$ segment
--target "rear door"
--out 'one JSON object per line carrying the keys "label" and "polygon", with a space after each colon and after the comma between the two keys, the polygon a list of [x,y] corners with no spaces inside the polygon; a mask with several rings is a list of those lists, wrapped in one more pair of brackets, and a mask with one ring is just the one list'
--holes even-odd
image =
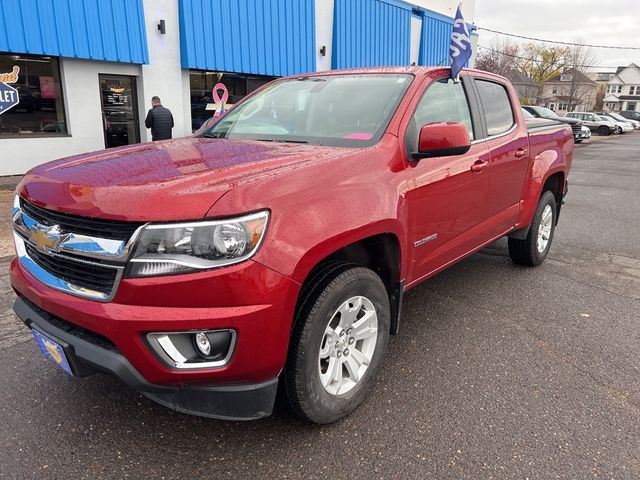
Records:
{"label": "rear door", "polygon": [[474,77],[475,90],[481,106],[484,129],[483,133],[490,151],[490,181],[486,207],[487,229],[493,235],[501,235],[514,226],[517,219],[530,161],[528,132],[523,120],[516,114],[515,107],[519,108],[519,101],[504,84],[491,78]]}
{"label": "rear door", "polygon": [[596,120],[595,116],[590,114],[579,114],[585,125],[593,131],[597,131],[597,130],[600,125]]}

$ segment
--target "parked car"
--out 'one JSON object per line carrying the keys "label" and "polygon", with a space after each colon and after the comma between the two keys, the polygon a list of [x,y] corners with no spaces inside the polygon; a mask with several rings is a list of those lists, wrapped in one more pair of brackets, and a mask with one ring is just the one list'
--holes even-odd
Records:
{"label": "parked car", "polygon": [[610,117],[602,115],[597,116],[604,121],[608,121],[612,122],[616,125],[616,129],[614,133],[621,134],[631,132],[635,129],[632,125],[626,122],[621,122],[614,119]]}
{"label": "parked car", "polygon": [[621,122],[631,124],[633,128],[631,128],[636,130],[640,129],[640,122],[632,119],[628,119],[614,112],[598,112],[597,111],[598,115],[607,117],[616,122]]}
{"label": "parked car", "polygon": [[584,125],[588,127],[592,132],[596,132],[600,135],[610,135],[618,131],[618,125],[610,120],[600,118],[597,114],[586,112],[568,112],[565,116],[568,118],[576,119],[582,121]]}
{"label": "parked car", "polygon": [[620,111],[619,114],[623,117],[627,118],[628,119],[632,119],[638,121],[640,121],[640,112],[633,110],[628,110],[626,111]]}
{"label": "parked car", "polygon": [[[581,127],[583,136],[583,140],[587,140],[591,138],[592,134],[590,129],[584,125]],[[575,141],[577,142],[575,143],[581,143],[579,142]]]}
{"label": "parked car", "polygon": [[582,122],[576,119],[558,116],[552,109],[540,106],[530,106],[529,105],[521,107],[535,117],[559,121],[571,125],[572,130],[575,142],[578,143],[582,142],[585,138],[582,129]]}
{"label": "parked car", "polygon": [[[403,293],[454,263],[506,235],[512,262],[535,267],[547,257],[567,187],[574,146],[569,125],[538,119],[523,120],[515,89],[503,77],[475,70],[463,70],[460,84],[451,81],[449,68],[389,67],[307,74],[275,80],[244,99],[202,135],[127,147],[59,160],[33,168],[18,185],[12,214],[17,257],[11,262],[11,283],[18,296],[14,310],[31,330],[43,354],[76,378],[99,371],[111,373],[152,400],[181,412],[228,419],[254,419],[271,414],[279,382],[294,414],[310,422],[329,423],[347,415],[365,399],[382,367],[389,335],[398,333]],[[278,107],[295,100],[297,110]]]}

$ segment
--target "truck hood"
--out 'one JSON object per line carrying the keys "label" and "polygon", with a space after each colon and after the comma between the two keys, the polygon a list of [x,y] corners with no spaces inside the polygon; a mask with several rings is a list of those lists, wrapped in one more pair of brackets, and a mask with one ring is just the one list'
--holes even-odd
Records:
{"label": "truck hood", "polygon": [[23,179],[18,186],[18,191],[22,197],[44,208],[84,216],[132,221],[169,221],[201,218],[222,195],[238,184],[255,181],[263,175],[275,175],[292,169],[301,168],[306,164],[320,162],[351,154],[354,149],[296,144],[185,137],[180,139],[123,147],[60,159],[34,168]]}

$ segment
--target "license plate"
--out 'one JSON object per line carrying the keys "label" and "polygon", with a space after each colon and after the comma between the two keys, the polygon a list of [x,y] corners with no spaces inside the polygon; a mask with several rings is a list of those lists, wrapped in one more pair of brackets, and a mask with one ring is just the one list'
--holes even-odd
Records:
{"label": "license plate", "polygon": [[32,333],[34,338],[44,357],[51,361],[55,364],[59,366],[70,375],[73,376],[72,371],[64,351],[62,347],[55,341],[36,330],[32,328]]}

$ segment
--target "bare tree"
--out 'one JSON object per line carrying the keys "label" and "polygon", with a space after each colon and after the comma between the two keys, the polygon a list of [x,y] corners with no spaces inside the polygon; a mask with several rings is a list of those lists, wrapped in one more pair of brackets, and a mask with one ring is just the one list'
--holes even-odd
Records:
{"label": "bare tree", "polygon": [[570,48],[565,56],[563,69],[567,83],[561,90],[562,96],[566,97],[569,111],[573,111],[578,106],[593,108],[596,101],[597,85],[587,77],[590,71],[597,61],[595,53],[591,47],[587,47],[581,40],[575,40],[575,45]]}
{"label": "bare tree", "polygon": [[475,68],[498,74],[504,76],[508,76],[509,72],[516,68],[516,61],[519,53],[519,49],[518,45],[508,38],[494,38],[488,47],[479,51],[475,63]]}
{"label": "bare tree", "polygon": [[595,103],[594,108],[596,111],[600,111],[604,110],[604,99],[606,94],[605,92],[605,88],[598,88],[595,99]]}

